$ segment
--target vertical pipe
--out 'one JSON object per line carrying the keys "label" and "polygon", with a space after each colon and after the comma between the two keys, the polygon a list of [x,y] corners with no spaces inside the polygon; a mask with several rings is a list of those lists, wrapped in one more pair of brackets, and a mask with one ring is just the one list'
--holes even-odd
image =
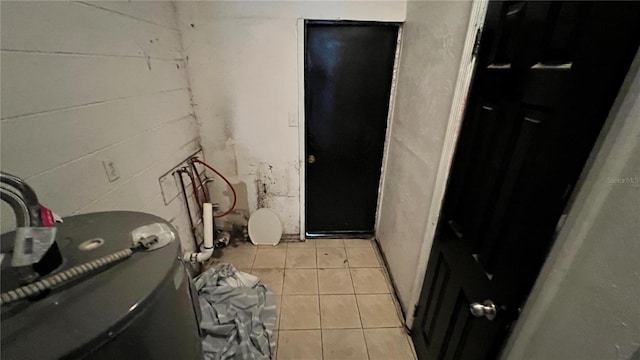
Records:
{"label": "vertical pipe", "polygon": [[201,252],[187,252],[184,254],[184,258],[193,263],[206,261],[212,256],[214,249],[213,215],[213,207],[211,203],[203,203],[203,216],[204,238],[204,246]]}
{"label": "vertical pipe", "polygon": [[204,235],[204,252],[212,250],[214,246],[213,241],[214,236],[213,225],[213,208],[211,203],[203,203],[203,213]]}
{"label": "vertical pipe", "polygon": [[203,199],[203,203],[206,202],[211,202],[210,197],[209,191],[208,190],[204,185],[204,183],[195,165],[195,162],[191,158],[189,162],[195,177],[197,178],[200,188],[202,191]]}
{"label": "vertical pipe", "polygon": [[185,170],[178,170],[177,172],[178,174],[182,192],[184,198],[187,214],[188,220],[189,218],[190,228],[191,232],[194,243],[194,251],[197,252],[198,250],[198,243],[194,225],[190,210],[189,201],[187,194],[186,189],[182,175]]}

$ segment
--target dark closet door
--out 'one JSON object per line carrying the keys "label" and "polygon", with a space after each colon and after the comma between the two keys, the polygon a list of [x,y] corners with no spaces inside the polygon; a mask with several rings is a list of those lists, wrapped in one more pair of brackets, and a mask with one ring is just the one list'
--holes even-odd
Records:
{"label": "dark closet door", "polygon": [[307,235],[340,235],[373,233],[387,120],[398,26],[386,24],[340,22],[336,23],[307,22],[305,37],[305,138],[306,152],[305,211]]}
{"label": "dark closet door", "polygon": [[532,287],[551,244],[556,225],[637,50],[640,34],[640,2],[539,2],[492,2],[489,6],[478,57],[478,62],[434,243],[411,335],[420,359],[493,359],[497,357],[511,326]]}

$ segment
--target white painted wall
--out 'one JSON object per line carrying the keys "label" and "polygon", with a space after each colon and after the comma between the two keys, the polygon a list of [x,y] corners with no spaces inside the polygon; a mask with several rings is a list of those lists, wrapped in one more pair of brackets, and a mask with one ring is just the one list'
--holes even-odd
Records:
{"label": "white painted wall", "polygon": [[430,217],[429,212],[455,87],[471,12],[471,1],[410,1],[407,5],[407,17],[403,32],[403,41],[393,119],[383,185],[377,232],[377,238],[388,263],[402,305],[406,313],[412,305],[412,294],[420,289],[414,289],[417,273],[418,265],[427,224]]}
{"label": "white painted wall", "polygon": [[[300,192],[299,170],[298,111],[298,58],[299,54],[297,24],[298,18],[315,19],[338,19],[392,21],[403,21],[405,17],[406,1],[370,1],[348,2],[316,1],[283,1],[265,2],[257,1],[201,2],[186,1],[177,3],[179,29],[182,33],[194,104],[206,159],[231,179],[243,195],[238,205],[241,212],[255,211],[259,206],[268,206],[276,210],[283,221],[286,234],[299,234]],[[231,201],[230,194],[216,198],[222,209],[227,209]],[[218,180],[216,194],[222,194],[225,185]],[[241,215],[228,218],[232,221],[243,221]],[[257,191],[266,189],[266,193],[259,195]]]}
{"label": "white painted wall", "polygon": [[[41,202],[63,216],[96,211],[117,210],[137,210],[156,214],[171,221],[179,228],[185,248],[192,248],[187,222],[180,199],[164,206],[157,178],[199,149],[198,129],[193,118],[180,38],[171,2],[1,2],[1,11],[1,168],[23,178],[36,190]],[[109,183],[102,164],[104,160],[113,162],[120,176],[118,180]],[[13,216],[7,205],[2,206],[2,233],[13,228]]]}
{"label": "white painted wall", "polygon": [[640,59],[639,52],[613,107],[590,161],[590,166],[574,198],[565,226],[561,230],[503,355],[503,359],[581,359],[588,360],[625,359],[640,360],[640,157]]}

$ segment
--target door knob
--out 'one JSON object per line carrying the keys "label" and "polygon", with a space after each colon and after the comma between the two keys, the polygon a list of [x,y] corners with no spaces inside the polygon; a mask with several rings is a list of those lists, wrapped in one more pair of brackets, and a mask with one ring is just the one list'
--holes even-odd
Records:
{"label": "door knob", "polygon": [[476,317],[480,317],[485,316],[488,320],[492,320],[495,318],[497,310],[495,304],[490,300],[485,300],[482,304],[478,303],[474,303],[470,305],[470,313]]}
{"label": "door knob", "polygon": [[314,155],[309,155],[308,158],[308,163],[312,164],[315,163],[316,159]]}

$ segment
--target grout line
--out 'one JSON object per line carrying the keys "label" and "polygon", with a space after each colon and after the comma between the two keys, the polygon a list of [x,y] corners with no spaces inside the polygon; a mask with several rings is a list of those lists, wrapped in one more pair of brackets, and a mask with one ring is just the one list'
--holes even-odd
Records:
{"label": "grout line", "polygon": [[320,325],[320,337],[321,343],[320,341],[321,349],[321,358],[324,359],[324,340],[323,333],[322,312],[319,284],[320,284],[319,279],[319,270],[317,258],[317,248],[316,250],[316,271],[317,289],[319,317]]}
{"label": "grout line", "polygon": [[257,258],[257,252],[258,250],[257,247],[253,253],[251,264],[251,271],[256,270],[254,267],[255,263],[255,259]]}
{"label": "grout line", "polygon": [[25,181],[26,180],[45,175],[60,168],[67,166],[73,163],[77,162],[101,152],[118,146],[128,142],[136,138],[161,129],[172,124],[186,119],[191,117],[191,115],[186,115],[176,119],[172,119],[132,135],[119,141],[102,147],[85,154],[77,158],[72,159],[56,165],[53,167],[29,176],[25,177]]}
{"label": "grout line", "polygon": [[[142,170],[134,174],[129,178],[125,181],[104,193],[98,197],[83,206],[79,209],[73,212],[71,215],[75,215],[82,212],[83,210],[106,197],[124,186],[128,184],[144,173],[148,170],[156,166],[166,159],[162,159],[154,162],[149,166]],[[198,139],[195,138],[188,141],[178,149],[173,152],[182,150],[186,146],[188,146],[193,143]]]}
{"label": "grout line", "polygon": [[282,294],[283,293],[279,294],[280,299],[279,304],[280,302],[280,308],[281,308],[278,314],[277,319],[277,330],[280,331],[280,325],[282,314],[282,307],[283,299],[284,295]]}
{"label": "grout line", "polygon": [[[275,351],[273,352],[277,355],[275,357],[270,360],[277,360],[277,357],[278,351],[280,347],[279,343],[281,340],[281,331],[279,329],[275,331],[278,331],[278,338],[276,344]],[[278,321],[279,323],[279,318]]]}
{"label": "grout line", "polygon": [[[363,323],[362,316],[360,310],[360,306],[358,300],[358,295],[355,287],[355,283],[353,279],[352,272],[351,270],[353,269],[349,261],[347,261],[347,269],[349,276],[351,280],[351,284],[354,292],[353,295],[356,303],[356,307],[358,315],[360,322],[361,328],[360,328],[365,346],[365,351],[368,359],[370,359],[369,350],[366,338],[364,325]],[[346,246],[346,242],[343,241],[345,248],[345,255],[347,256]]]}
{"label": "grout line", "polygon": [[90,3],[83,1],[76,1],[76,3],[91,7],[105,11],[123,16],[128,18],[147,23],[167,29],[179,32],[178,28],[175,28],[154,22],[155,21],[148,20],[124,13],[119,11],[103,7]]}
{"label": "grout line", "polygon": [[113,57],[117,58],[140,59],[152,59],[154,60],[171,62],[176,61],[185,61],[185,59],[177,57],[172,57],[152,56],[143,54],[141,55],[117,54],[89,53],[66,51],[31,50],[29,49],[17,49],[1,48],[0,51],[5,52],[28,54],[51,55],[69,56],[84,57],[95,57],[108,58]]}
{"label": "grout line", "polygon": [[[314,261],[315,267],[319,274],[319,270],[317,255],[317,247],[316,249],[315,246],[312,248],[314,255]],[[318,281],[318,285],[319,287],[319,283]]]}
{"label": "grout line", "polygon": [[[287,274],[287,270],[285,267],[283,270],[283,281],[282,294],[285,295],[285,289]],[[288,293],[287,293],[286,295],[292,295]]]}
{"label": "grout line", "polygon": [[[356,304],[356,308],[360,324],[360,329],[364,329],[364,326],[361,313],[360,310],[360,306],[358,302],[358,299],[357,294],[355,289],[355,285],[351,271],[351,267],[349,261],[347,261],[347,269],[349,277],[350,278],[352,287],[354,292],[353,293],[354,299]],[[363,337],[364,335],[364,331],[363,332]]]}
{"label": "grout line", "polygon": [[365,332],[365,330],[364,328],[360,330],[362,330],[362,334],[365,346],[365,350],[367,355],[367,359],[370,359],[371,357],[369,353],[369,349],[367,340]]}
{"label": "grout line", "polygon": [[[386,325],[384,326],[371,326],[363,328],[364,329],[398,329],[403,330],[405,329],[401,326],[394,326]],[[403,331],[403,333],[404,333],[406,334],[407,333]]]}
{"label": "grout line", "polygon": [[27,117],[46,114],[66,111],[78,109],[107,103],[116,102],[139,97],[150,96],[188,89],[183,87],[179,88],[171,89],[148,93],[132,95],[124,97],[115,98],[90,102],[85,104],[73,105],[65,107],[29,113],[14,115],[6,117],[0,119],[0,122],[8,121],[18,119],[23,117]]}
{"label": "grout line", "polygon": [[[288,256],[289,252],[288,245],[284,247],[285,251],[285,258],[284,269],[286,270],[287,268],[287,264]],[[286,271],[285,272],[286,275]]]}
{"label": "grout line", "polygon": [[256,270],[253,266],[254,265],[256,261],[256,257],[258,257],[258,249],[253,249],[253,255],[251,257],[251,265],[248,267],[251,268],[251,271]]}

